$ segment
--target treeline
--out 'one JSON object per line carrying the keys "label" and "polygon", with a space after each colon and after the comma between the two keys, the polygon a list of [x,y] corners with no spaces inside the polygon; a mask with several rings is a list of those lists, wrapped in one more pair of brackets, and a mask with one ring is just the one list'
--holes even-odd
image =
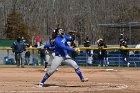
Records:
{"label": "treeline", "polygon": [[[1,39],[3,39],[8,38],[7,33],[12,33],[12,29],[8,30],[9,14],[10,16],[13,12],[13,11],[22,17],[20,23],[24,25],[21,29],[24,28],[24,32],[26,29],[26,32],[30,38],[27,38],[31,40],[32,36],[38,35],[42,37],[44,41],[48,39],[52,31],[58,26],[64,28],[67,34],[70,31],[75,31],[80,35],[77,39],[81,45],[82,43],[83,45],[83,39],[88,35],[91,40],[92,44],[96,43],[97,39],[102,38],[106,40],[107,44],[118,44],[118,40],[120,33],[124,33],[126,37],[130,40],[129,38],[131,34],[131,44],[135,44],[140,43],[140,29],[135,29],[131,28],[131,33],[130,32],[130,28],[112,28],[99,26],[99,24],[104,24],[123,23],[136,22],[140,22],[140,0],[0,0],[0,31]],[[16,31],[21,31],[23,30],[19,30],[20,26]],[[15,29],[13,29],[13,33],[14,31]]]}

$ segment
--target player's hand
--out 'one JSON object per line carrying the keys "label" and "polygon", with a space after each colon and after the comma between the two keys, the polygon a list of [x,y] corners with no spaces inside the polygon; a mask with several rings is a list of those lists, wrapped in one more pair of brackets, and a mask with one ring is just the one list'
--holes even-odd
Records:
{"label": "player's hand", "polygon": [[80,49],[78,48],[74,48],[77,53],[79,54],[80,53]]}

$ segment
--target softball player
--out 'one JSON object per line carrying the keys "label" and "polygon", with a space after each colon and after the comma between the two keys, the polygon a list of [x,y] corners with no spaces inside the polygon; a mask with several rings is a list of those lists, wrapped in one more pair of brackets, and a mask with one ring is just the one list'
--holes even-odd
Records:
{"label": "softball player", "polygon": [[49,42],[45,44],[47,45],[44,46],[44,49],[46,52],[47,53],[46,58],[45,66],[44,71],[47,71],[47,66],[49,62],[51,64],[52,63],[52,59],[54,59],[55,53],[54,49],[55,50],[54,41],[55,40],[51,38]]}
{"label": "softball player", "polygon": [[43,87],[44,83],[56,70],[63,60],[66,64],[67,64],[71,66],[75,69],[75,71],[79,77],[81,81],[81,82],[85,82],[88,81],[88,78],[84,78],[81,72],[79,67],[75,61],[73,60],[72,59],[68,54],[67,52],[68,50],[71,51],[79,52],[81,51],[77,48],[73,49],[75,48],[71,48],[67,45],[67,41],[72,41],[73,39],[65,35],[64,34],[62,29],[61,28],[57,28],[55,31],[56,35],[57,35],[54,42],[55,46],[55,56],[52,62],[50,69],[48,70],[43,78],[39,84],[39,87]]}

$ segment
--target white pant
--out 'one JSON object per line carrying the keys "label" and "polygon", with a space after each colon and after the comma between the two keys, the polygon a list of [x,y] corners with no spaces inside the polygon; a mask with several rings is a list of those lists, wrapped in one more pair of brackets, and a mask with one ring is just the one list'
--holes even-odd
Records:
{"label": "white pant", "polygon": [[75,69],[79,68],[78,67],[77,63],[73,60],[72,59],[68,54],[66,57],[55,56],[52,62],[50,69],[48,71],[49,76],[50,75],[54,73],[61,63],[64,62],[66,64],[71,66]]}
{"label": "white pant", "polygon": [[51,65],[52,63],[53,58],[54,60],[55,54],[56,53],[52,53],[47,55],[46,56],[46,62],[48,62],[48,65]]}

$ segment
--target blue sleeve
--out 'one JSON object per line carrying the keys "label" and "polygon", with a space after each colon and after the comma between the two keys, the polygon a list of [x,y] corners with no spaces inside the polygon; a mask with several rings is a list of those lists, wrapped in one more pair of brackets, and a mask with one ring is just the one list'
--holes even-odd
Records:
{"label": "blue sleeve", "polygon": [[44,47],[45,50],[49,48],[50,46],[49,42],[48,44],[47,42],[46,45]]}
{"label": "blue sleeve", "polygon": [[63,49],[71,51],[76,51],[74,49],[67,46],[64,46],[66,45],[59,40],[60,39],[55,39],[55,44],[59,47],[63,48]]}

